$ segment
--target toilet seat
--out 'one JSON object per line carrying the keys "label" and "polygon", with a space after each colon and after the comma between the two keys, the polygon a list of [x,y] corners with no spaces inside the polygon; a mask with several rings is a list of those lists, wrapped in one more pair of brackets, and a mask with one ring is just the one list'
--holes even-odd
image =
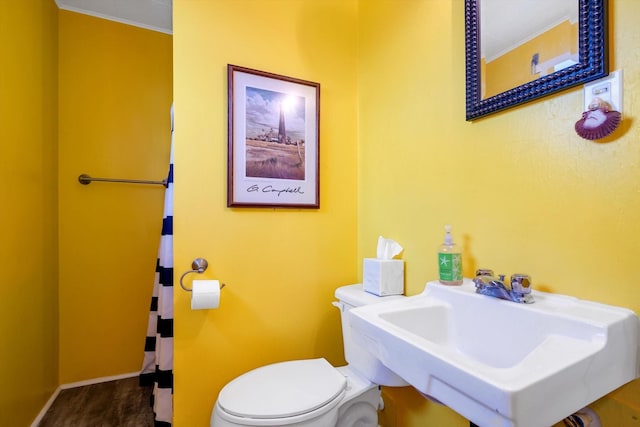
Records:
{"label": "toilet seat", "polygon": [[339,403],[346,391],[347,381],[343,375],[323,358],[318,359],[298,360],[272,364],[255,369],[240,376],[228,383],[220,392],[217,404],[225,413],[234,417],[268,420],[295,417],[299,419],[308,414],[316,417],[325,410],[329,410]]}

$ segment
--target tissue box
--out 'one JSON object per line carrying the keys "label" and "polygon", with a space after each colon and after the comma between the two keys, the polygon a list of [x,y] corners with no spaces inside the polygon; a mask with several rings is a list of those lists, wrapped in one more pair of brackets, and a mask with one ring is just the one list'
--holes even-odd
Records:
{"label": "tissue box", "polygon": [[365,291],[380,296],[404,294],[404,261],[397,259],[385,260],[370,258],[365,258],[363,272],[363,287]]}

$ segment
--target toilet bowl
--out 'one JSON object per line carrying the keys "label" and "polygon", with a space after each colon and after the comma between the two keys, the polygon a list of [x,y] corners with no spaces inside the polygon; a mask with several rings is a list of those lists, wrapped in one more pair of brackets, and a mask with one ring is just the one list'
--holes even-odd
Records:
{"label": "toilet bowl", "polygon": [[[283,362],[261,367],[241,375],[225,386],[218,397],[211,421],[211,426],[220,427],[259,426],[322,427],[335,426],[377,426],[377,411],[380,401],[379,386],[368,381],[347,367],[334,368],[324,359],[314,359]],[[338,419],[348,419],[354,422],[338,424]]]}
{"label": "toilet bowl", "polygon": [[381,405],[380,385],[397,386],[407,386],[406,382],[387,369],[373,356],[352,342],[348,311],[353,307],[376,303],[402,297],[398,296],[379,297],[365,292],[360,284],[338,288],[335,294],[339,301],[333,304],[341,310],[343,338],[347,366],[335,368],[323,358],[287,361],[260,367],[239,376],[223,387],[214,406],[210,427],[269,426],[310,427],[378,427],[377,411]]}

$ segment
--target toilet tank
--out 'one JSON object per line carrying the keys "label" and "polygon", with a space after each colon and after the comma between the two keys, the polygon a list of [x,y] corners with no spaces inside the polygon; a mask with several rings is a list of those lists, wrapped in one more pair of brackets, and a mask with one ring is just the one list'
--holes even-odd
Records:
{"label": "toilet tank", "polygon": [[332,303],[340,309],[345,359],[350,367],[375,384],[387,386],[407,386],[408,384],[401,378],[384,366],[376,357],[361,346],[357,344],[357,340],[353,340],[349,313],[350,309],[370,304],[373,304],[405,297],[401,295],[383,296],[381,297],[364,291],[362,284],[355,284],[337,288],[335,292],[335,297],[340,301]]}

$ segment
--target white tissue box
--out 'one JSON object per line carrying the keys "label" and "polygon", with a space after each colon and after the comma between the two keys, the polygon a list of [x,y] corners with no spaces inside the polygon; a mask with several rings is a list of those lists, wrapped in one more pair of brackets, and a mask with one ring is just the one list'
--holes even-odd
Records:
{"label": "white tissue box", "polygon": [[399,259],[383,260],[372,258],[365,258],[363,272],[363,287],[365,291],[380,296],[404,294],[404,261]]}

